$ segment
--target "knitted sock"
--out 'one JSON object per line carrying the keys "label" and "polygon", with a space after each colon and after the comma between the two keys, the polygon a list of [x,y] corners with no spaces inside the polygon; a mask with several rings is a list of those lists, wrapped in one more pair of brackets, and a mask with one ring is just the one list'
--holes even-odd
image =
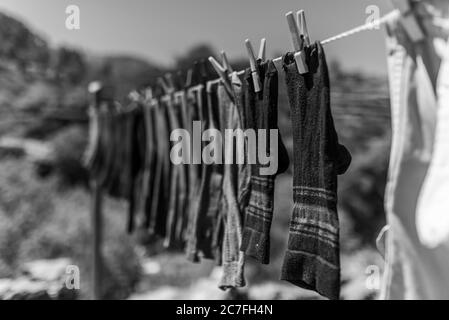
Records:
{"label": "knitted sock", "polygon": [[[144,166],[145,142],[145,129],[142,106],[140,105],[127,112],[130,128],[128,139],[129,140],[124,143],[129,145],[126,156],[127,156],[126,161],[129,173],[129,175],[124,179],[127,179],[126,186],[129,188],[127,192],[127,197],[129,205],[128,212],[128,232],[131,233],[134,229],[136,210],[137,212],[141,188],[138,188]],[[120,170],[119,166],[116,170]]]}
{"label": "knitted sock", "polygon": [[[245,256],[240,249],[242,241],[242,216],[238,203],[239,169],[241,168],[239,164],[234,163],[232,164],[224,164],[224,172],[222,188],[223,192],[220,213],[223,217],[224,223],[224,231],[222,251],[223,273],[219,286],[222,289],[241,287],[245,286],[244,270]],[[218,89],[218,95],[222,121],[220,123],[223,134],[227,128],[233,130],[242,128],[241,118],[237,107],[235,103],[236,98],[235,91],[241,89],[241,83],[237,75],[233,73],[232,84],[234,91],[230,94],[221,83]],[[224,156],[233,153],[235,159],[237,149],[235,145],[225,140],[224,149]]]}
{"label": "knitted sock", "polygon": [[328,71],[324,54],[321,44],[317,42],[306,50],[311,72],[303,76],[298,73],[292,54],[287,54],[284,59],[284,64],[289,101],[291,107],[294,144],[294,205],[293,214],[290,225],[288,247],[284,260],[281,278],[303,288],[314,290],[326,297],[333,299],[339,299],[340,279],[339,233],[339,225],[337,213],[337,175],[345,172],[351,162],[351,157],[347,149],[339,144],[330,109],[330,91]]}
{"label": "knitted sock", "polygon": [[[223,166],[220,164],[207,164],[203,163],[199,191],[190,213],[189,232],[186,249],[187,253],[187,258],[191,261],[196,262],[200,262],[200,254],[203,258],[210,259],[218,259],[216,253],[220,244],[218,239],[214,240],[215,229],[218,224],[219,207],[222,195],[223,173]],[[219,129],[219,117],[215,114],[220,111],[217,94],[218,84],[206,85],[203,91],[204,95],[202,99],[202,118],[204,129]]]}
{"label": "knitted sock", "polygon": [[[272,222],[274,205],[274,188],[276,175],[262,175],[261,170],[265,165],[258,163],[251,166],[251,190],[249,198],[249,203],[246,209],[245,220],[241,250],[247,255],[264,264],[269,264],[270,246],[270,231]],[[257,130],[266,130],[267,146],[267,150],[269,153],[270,139],[270,129],[278,129],[278,108],[277,104],[278,96],[278,77],[276,69],[273,62],[270,61],[259,64],[259,73],[264,84],[262,93],[254,93],[251,76],[247,77],[247,88],[248,119],[254,122],[248,124]],[[289,160],[287,152],[280,135],[278,135],[278,167],[277,174],[285,172],[289,165]]]}
{"label": "knitted sock", "polygon": [[168,146],[169,145],[168,116],[164,107],[159,105],[154,109],[156,129],[158,136],[156,148],[157,148],[157,152],[155,176],[155,182],[152,196],[153,200],[152,206],[151,208],[152,216],[150,220],[150,231],[152,234],[164,237],[166,236],[166,226],[168,207],[168,196],[170,193],[170,162]]}
{"label": "knitted sock", "polygon": [[145,126],[146,138],[146,159],[145,157],[146,164],[142,184],[143,184],[142,189],[143,204],[144,218],[143,226],[146,230],[150,227],[150,223],[153,213],[151,209],[152,207],[152,203],[157,200],[153,198],[153,191],[155,186],[156,176],[156,163],[157,157],[156,143],[155,120],[154,109],[149,105],[144,105]]}

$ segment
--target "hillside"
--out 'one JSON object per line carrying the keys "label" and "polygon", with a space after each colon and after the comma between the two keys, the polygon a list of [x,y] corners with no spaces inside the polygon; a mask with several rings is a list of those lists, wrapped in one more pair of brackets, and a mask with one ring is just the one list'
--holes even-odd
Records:
{"label": "hillside", "polygon": [[85,121],[85,110],[87,102],[85,89],[90,81],[99,79],[109,83],[117,88],[117,98],[122,99],[131,90],[147,83],[153,77],[160,74],[161,70],[154,65],[142,59],[126,56],[116,56],[98,57],[72,48],[60,47],[56,48],[50,47],[44,38],[30,30],[26,25],[0,12],[0,135],[35,135],[39,138],[47,134],[41,130],[49,129],[49,133],[70,121]]}

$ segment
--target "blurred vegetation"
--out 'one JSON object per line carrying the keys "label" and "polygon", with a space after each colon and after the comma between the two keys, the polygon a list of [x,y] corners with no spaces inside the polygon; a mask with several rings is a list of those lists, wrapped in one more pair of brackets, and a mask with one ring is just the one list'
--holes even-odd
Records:
{"label": "blurred vegetation", "polygon": [[51,141],[54,149],[54,166],[57,171],[56,175],[61,179],[63,184],[72,186],[80,184],[81,185],[87,186],[89,177],[86,169],[82,164],[82,159],[87,143],[86,128],[81,126],[74,125],[63,129],[57,132]]}
{"label": "blurred vegetation", "polygon": [[[50,179],[42,180],[37,177],[33,165],[28,161],[8,157],[1,159],[0,182],[0,237],[0,278],[16,275],[23,263],[37,259],[48,259],[64,257],[69,257],[81,269],[81,298],[91,298],[91,280],[92,260],[88,249],[91,237],[90,215],[89,208],[90,199],[86,190],[78,188],[61,188],[61,182],[56,179]],[[116,201],[108,200],[105,205],[105,232],[104,247],[105,265],[103,294],[105,298],[118,299],[126,298],[132,292],[140,277],[140,264],[133,240],[125,232],[126,217],[124,214],[126,206],[122,203]]]}

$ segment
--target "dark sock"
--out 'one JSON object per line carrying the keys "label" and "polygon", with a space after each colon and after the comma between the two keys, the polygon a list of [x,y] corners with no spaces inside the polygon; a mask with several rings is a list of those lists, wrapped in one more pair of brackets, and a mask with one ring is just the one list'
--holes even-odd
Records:
{"label": "dark sock", "polygon": [[[268,264],[270,259],[270,231],[273,217],[274,203],[274,188],[276,175],[285,172],[289,165],[289,160],[287,152],[280,135],[278,137],[278,166],[277,173],[273,175],[262,175],[260,170],[264,167],[259,163],[252,165],[251,176],[251,191],[248,205],[246,210],[241,249],[246,255],[251,257],[264,264]],[[266,134],[268,142],[267,151],[269,151],[270,141],[269,142],[270,129],[278,129],[278,77],[276,69],[272,61],[259,64],[259,72],[263,81],[263,91],[259,93],[255,93],[251,77],[247,77],[247,93],[248,113],[254,117],[253,128],[258,129],[267,130]]]}
{"label": "dark sock", "polygon": [[321,44],[317,43],[307,49],[308,59],[312,67],[310,73],[303,75],[299,74],[291,54],[287,54],[284,61],[289,100],[291,106],[294,144],[294,206],[289,235],[288,246],[283,265],[281,278],[301,287],[313,290],[330,299],[338,299],[340,290],[340,263],[339,240],[339,225],[337,213],[337,175],[345,172],[350,163],[351,159],[349,152],[338,143],[338,139],[334,126],[330,108],[330,93],[328,72],[324,53]]}

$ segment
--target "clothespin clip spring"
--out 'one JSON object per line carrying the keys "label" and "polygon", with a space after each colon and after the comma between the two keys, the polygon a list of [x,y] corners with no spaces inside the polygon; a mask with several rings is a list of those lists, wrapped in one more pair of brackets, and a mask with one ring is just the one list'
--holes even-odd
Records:
{"label": "clothespin clip spring", "polygon": [[209,61],[212,65],[215,70],[220,77],[224,85],[228,91],[229,92],[233,92],[230,82],[228,78],[228,74],[226,69],[214,58],[213,57],[209,57]]}
{"label": "clothespin clip spring", "polygon": [[[257,62],[254,53],[253,47],[249,39],[246,39],[245,43],[247,50],[248,57],[250,62],[250,68],[253,81],[254,89],[255,92],[257,93],[262,91],[262,86],[260,77],[257,66]],[[266,40],[264,37],[261,41],[260,47],[259,49],[258,60],[263,61],[265,60],[266,44]]]}
{"label": "clothespin clip spring", "polygon": [[293,48],[295,52],[294,57],[299,73],[302,74],[308,73],[309,70],[306,61],[305,52],[303,51],[304,47],[304,40],[301,36],[299,32],[299,21],[297,22],[294,17],[293,12],[289,11],[286,15],[288,25],[292,40]]}

